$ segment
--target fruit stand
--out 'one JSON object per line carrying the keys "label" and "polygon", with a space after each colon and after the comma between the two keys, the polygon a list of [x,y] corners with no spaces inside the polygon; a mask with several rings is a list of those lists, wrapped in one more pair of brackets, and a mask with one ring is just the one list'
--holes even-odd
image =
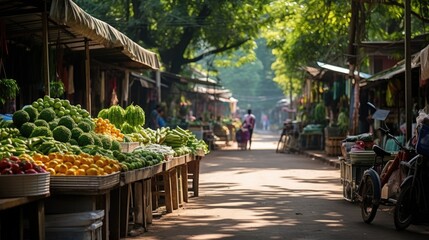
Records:
{"label": "fruit stand", "polygon": [[[208,145],[202,140],[198,139],[189,130],[164,128],[154,130],[144,128],[144,112],[140,107],[132,105],[124,108],[117,106],[101,110],[96,119],[91,117],[88,112],[77,105],[71,105],[67,100],[55,99],[45,96],[13,114],[12,121],[3,119],[0,122],[0,193],[1,202],[0,215],[3,220],[8,213],[7,208],[18,207],[22,204],[32,201],[37,202],[37,212],[30,216],[38,216],[38,221],[30,227],[40,226],[37,235],[42,239],[55,239],[59,236],[76,239],[98,236],[104,239],[118,239],[129,236],[132,226],[142,226],[146,231],[148,225],[152,220],[152,213],[163,201],[168,213],[174,210],[188,200],[188,171],[193,179],[192,189],[194,196],[198,196],[199,162],[204,154],[208,153]],[[44,227],[44,217],[49,220],[67,218],[76,220],[61,221],[64,225],[54,224]],[[13,179],[24,179],[13,183],[23,183],[15,188],[8,183]],[[17,204],[11,204],[12,197],[20,199]],[[85,225],[75,219],[85,218]],[[1,236],[9,234],[0,228]],[[23,219],[16,219],[21,225]],[[21,238],[27,238],[28,231]]]}

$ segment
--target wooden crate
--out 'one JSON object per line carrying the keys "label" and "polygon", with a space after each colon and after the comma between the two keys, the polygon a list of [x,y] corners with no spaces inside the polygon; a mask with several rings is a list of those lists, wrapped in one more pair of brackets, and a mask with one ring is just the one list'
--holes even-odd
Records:
{"label": "wooden crate", "polygon": [[328,137],[326,138],[325,139],[325,153],[326,151],[327,155],[334,156],[338,156],[342,155],[341,150],[341,148],[342,140],[345,138],[341,137]]}

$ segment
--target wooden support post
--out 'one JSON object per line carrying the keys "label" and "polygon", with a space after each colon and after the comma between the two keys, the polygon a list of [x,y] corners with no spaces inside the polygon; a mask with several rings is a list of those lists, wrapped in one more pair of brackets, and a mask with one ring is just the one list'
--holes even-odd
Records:
{"label": "wooden support post", "polygon": [[177,171],[176,167],[175,167],[170,170],[168,175],[171,180],[171,195],[173,210],[175,210],[179,208],[179,201],[178,186],[178,182]]}
{"label": "wooden support post", "polygon": [[172,190],[172,186],[171,179],[169,171],[166,171],[162,173],[164,185],[165,195],[165,204],[167,213],[171,213],[173,210]]}
{"label": "wooden support post", "polygon": [[113,189],[110,194],[110,201],[111,205],[110,210],[110,215],[109,220],[110,218],[110,224],[109,228],[110,230],[109,234],[111,239],[115,240],[119,240],[120,238],[120,224],[121,202],[122,204],[120,197],[121,199],[120,192],[121,192],[119,187],[114,189]]}
{"label": "wooden support post", "polygon": [[182,182],[181,183],[182,187],[183,199],[184,202],[188,202],[188,169],[187,164],[185,164],[180,167],[181,172],[181,178]]}
{"label": "wooden support post", "polygon": [[[151,179],[145,179],[143,182],[143,203],[144,211],[146,222],[146,224],[151,224],[152,222],[152,200],[151,183]],[[145,226],[146,230],[147,232],[147,226]]]}
{"label": "wooden support post", "polygon": [[124,185],[126,186],[121,187],[121,191],[120,220],[120,237],[123,238],[127,237],[128,233],[129,215],[130,204],[131,196],[131,184]]}
{"label": "wooden support post", "polygon": [[138,181],[134,183],[134,190],[135,188],[134,195],[134,209],[135,223],[142,225],[144,224],[143,213],[143,189],[142,182],[140,181]]}

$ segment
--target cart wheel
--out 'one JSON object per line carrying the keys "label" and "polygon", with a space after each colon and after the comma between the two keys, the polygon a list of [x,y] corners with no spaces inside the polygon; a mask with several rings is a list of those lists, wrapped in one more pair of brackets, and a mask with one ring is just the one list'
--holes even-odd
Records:
{"label": "cart wheel", "polygon": [[286,136],[285,135],[281,135],[281,136],[278,142],[276,150],[276,153],[284,152],[285,144],[285,140]]}
{"label": "cart wheel", "polygon": [[362,189],[361,192],[362,199],[361,206],[361,214],[362,218],[365,223],[371,223],[374,219],[377,212],[377,210],[379,206],[379,199],[375,196],[380,196],[380,189],[379,182],[370,175],[369,174],[365,174],[359,187]]}
{"label": "cart wheel", "polygon": [[407,228],[412,222],[414,218],[415,212],[414,208],[417,202],[415,194],[412,190],[412,181],[408,181],[401,187],[400,192],[394,211],[394,223],[397,230],[403,230]]}

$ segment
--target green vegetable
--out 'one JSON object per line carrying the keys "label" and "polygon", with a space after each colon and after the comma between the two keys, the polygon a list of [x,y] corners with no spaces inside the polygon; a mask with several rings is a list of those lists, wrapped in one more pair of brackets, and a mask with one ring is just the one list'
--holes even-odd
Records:
{"label": "green vegetable", "polygon": [[78,139],[81,135],[83,132],[80,128],[75,128],[71,130],[71,132],[72,136],[71,134],[72,139],[77,140],[78,140]]}
{"label": "green vegetable", "polygon": [[42,119],[46,121],[46,122],[50,122],[55,119],[55,117],[56,115],[54,110],[50,107],[43,109],[39,114],[39,115],[38,119]]}
{"label": "green vegetable", "polygon": [[43,126],[49,128],[49,126],[48,122],[44,121],[46,120],[40,119],[36,119],[38,120],[34,121],[34,124],[37,126]]}
{"label": "green vegetable", "polygon": [[110,137],[104,135],[100,135],[101,142],[104,149],[111,149],[112,145],[112,141]]}
{"label": "green vegetable", "polygon": [[28,107],[24,107],[23,110],[27,112],[30,118],[29,122],[34,122],[38,117],[39,113],[37,109],[32,106],[26,106]]}
{"label": "green vegetable", "polygon": [[67,127],[60,125],[56,127],[52,132],[54,139],[58,141],[63,142],[65,143],[70,141],[71,137],[71,132]]}
{"label": "green vegetable", "polygon": [[49,128],[51,131],[57,127],[58,125],[58,121],[59,120],[55,119],[54,120],[48,123],[49,124]]}
{"label": "green vegetable", "polygon": [[19,110],[15,112],[12,117],[14,125],[19,128],[24,124],[24,123],[29,122],[30,118],[29,114],[25,111],[23,110]]}
{"label": "green vegetable", "polygon": [[91,126],[86,122],[82,121],[76,126],[79,128],[84,132],[90,132],[91,130]]}
{"label": "green vegetable", "polygon": [[112,141],[112,145],[110,149],[113,150],[121,151],[121,145],[118,141],[114,140]]}
{"label": "green vegetable", "polygon": [[50,128],[48,128],[43,126],[36,126],[30,136],[30,138],[40,136],[52,137],[52,131],[48,129]]}
{"label": "green vegetable", "polygon": [[79,137],[77,141],[79,146],[94,145],[94,140],[91,134],[89,133],[82,133]]}
{"label": "green vegetable", "polygon": [[58,125],[61,125],[66,127],[71,130],[75,128],[76,126],[75,122],[71,116],[64,116],[60,118],[58,122]]}
{"label": "green vegetable", "polygon": [[20,130],[20,134],[23,136],[27,138],[30,137],[31,134],[36,127],[36,125],[34,123],[28,122],[26,123],[25,123],[21,126]]}

